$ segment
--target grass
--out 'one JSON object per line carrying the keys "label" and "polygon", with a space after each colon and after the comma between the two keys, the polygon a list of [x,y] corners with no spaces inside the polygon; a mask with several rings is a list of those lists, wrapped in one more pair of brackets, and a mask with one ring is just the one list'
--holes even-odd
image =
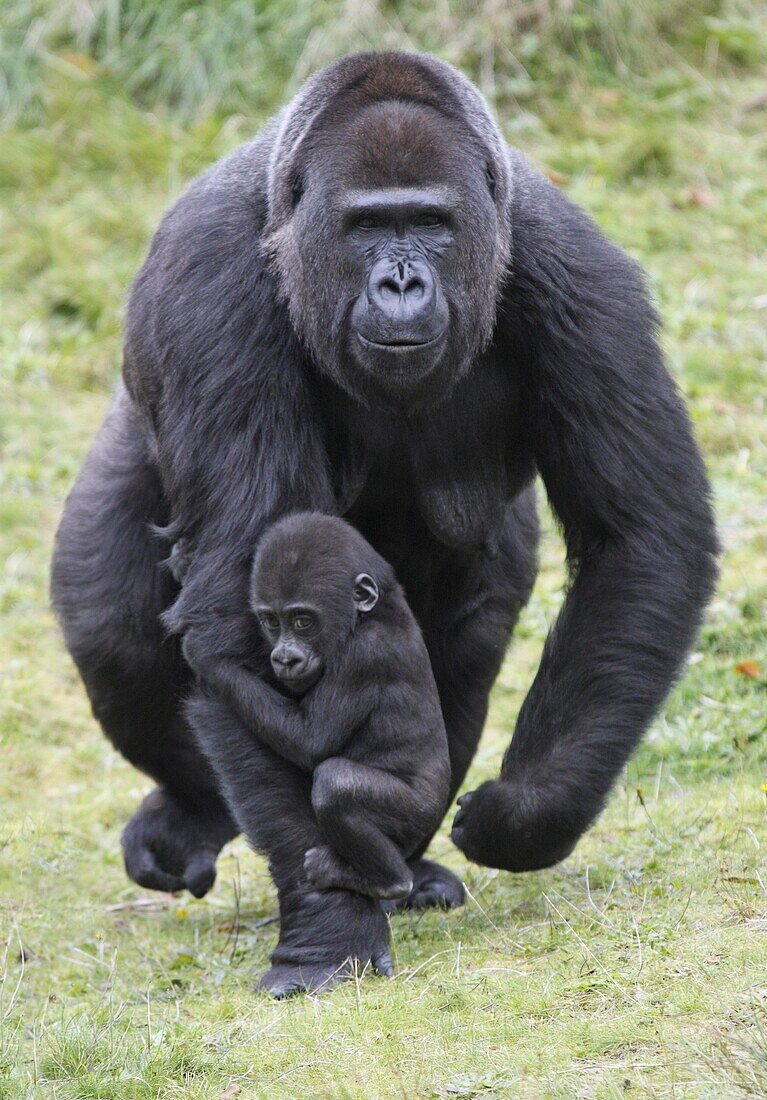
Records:
{"label": "grass", "polygon": [[[721,584],[687,671],[618,786],[603,817],[564,864],[544,873],[516,877],[468,865],[441,831],[432,850],[464,877],[471,895],[463,911],[397,917],[391,924],[399,975],[389,983],[366,976],[321,998],[274,1004],[252,991],[275,940],[275,898],[264,863],[237,840],[221,856],[217,888],[204,900],[144,893],[126,880],[119,855],[119,830],[148,785],[100,736],[48,608],[46,590],[51,540],[65,495],[106,406],[118,366],[124,294],[161,212],[190,177],[255,129],[306,68],[359,42],[340,5],[198,5],[195,26],[230,26],[230,39],[190,30],[179,5],[11,3],[5,37],[34,13],[38,46],[16,54],[0,163],[0,1018],[0,1098],[315,1097],[752,1097],[767,1094],[767,582],[767,432],[764,399],[767,383],[767,121],[758,5],[688,5],[673,28],[674,4],[637,8],[629,35],[622,3],[577,4],[570,26],[564,5],[538,5],[533,29],[523,29],[524,5],[474,5],[482,18],[465,28],[460,5],[446,5],[429,19],[425,6],[370,4],[370,34],[451,51],[492,94],[508,135],[648,268],[664,320],[668,361],[689,403],[711,470],[725,552]],[[470,784],[494,773],[563,593],[562,548],[549,521],[541,577],[499,681]],[[201,56],[204,82],[185,102],[172,81]],[[520,41],[522,69],[498,46],[500,41]],[[267,60],[248,99],[248,65]],[[295,27],[315,28],[299,47]],[[213,51],[234,57],[230,72]]]}

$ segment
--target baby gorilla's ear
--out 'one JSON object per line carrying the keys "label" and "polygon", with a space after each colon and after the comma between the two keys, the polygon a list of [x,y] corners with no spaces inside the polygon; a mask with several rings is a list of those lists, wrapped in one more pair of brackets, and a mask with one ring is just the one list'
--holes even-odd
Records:
{"label": "baby gorilla's ear", "polygon": [[376,582],[369,574],[361,573],[355,578],[354,585],[353,594],[355,605],[358,611],[363,612],[371,612],[377,603],[379,598],[379,590]]}

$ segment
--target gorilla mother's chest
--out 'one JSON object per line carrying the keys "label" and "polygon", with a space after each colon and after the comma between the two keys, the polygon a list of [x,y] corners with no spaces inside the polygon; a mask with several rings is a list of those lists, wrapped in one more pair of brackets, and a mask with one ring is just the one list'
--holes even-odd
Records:
{"label": "gorilla mother's chest", "polygon": [[329,434],[329,453],[337,480],[339,508],[372,537],[374,542],[412,541],[424,526],[438,542],[459,552],[475,552],[494,540],[502,525],[505,508],[527,479],[526,462],[520,460],[518,404],[512,391],[496,386],[470,387],[466,383],[448,402],[408,417],[357,411],[336,424]]}

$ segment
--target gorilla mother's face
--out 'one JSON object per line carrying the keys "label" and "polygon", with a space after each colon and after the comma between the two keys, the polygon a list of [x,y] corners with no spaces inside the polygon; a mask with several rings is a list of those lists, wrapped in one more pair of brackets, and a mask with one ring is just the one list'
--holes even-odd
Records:
{"label": "gorilla mother's face", "polygon": [[289,224],[274,235],[271,242],[294,323],[320,367],[351,395],[368,403],[407,408],[439,401],[447,395],[492,335],[503,251],[487,153],[468,128],[428,106],[389,99],[352,112],[342,111],[316,125],[300,148],[293,186],[294,210]]}

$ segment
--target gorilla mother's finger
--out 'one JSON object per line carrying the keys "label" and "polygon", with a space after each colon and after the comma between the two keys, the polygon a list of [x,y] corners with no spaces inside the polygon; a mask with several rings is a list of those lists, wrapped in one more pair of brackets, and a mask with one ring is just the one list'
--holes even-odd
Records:
{"label": "gorilla mother's finger", "polygon": [[183,879],[187,889],[197,898],[202,898],[213,887],[216,877],[215,854],[205,850],[197,851],[193,854],[184,867]]}
{"label": "gorilla mother's finger", "polygon": [[160,868],[150,850],[146,848],[125,848],[124,853],[124,860],[127,874],[135,883],[145,888],[174,893],[182,890],[186,887],[184,880],[178,876],[167,872]]}
{"label": "gorilla mother's finger", "polygon": [[383,951],[372,958],[371,962],[377,973],[384,977],[391,978],[395,976],[394,964],[389,951]]}

